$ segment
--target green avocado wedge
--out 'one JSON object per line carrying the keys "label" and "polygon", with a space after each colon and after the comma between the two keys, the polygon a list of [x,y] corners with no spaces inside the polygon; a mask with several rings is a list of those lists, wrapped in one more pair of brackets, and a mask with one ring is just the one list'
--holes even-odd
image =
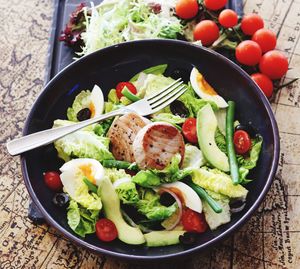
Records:
{"label": "green avocado wedge", "polygon": [[100,195],[103,205],[104,212],[106,217],[112,221],[115,225],[117,229],[118,233],[118,238],[125,243],[133,245],[139,245],[145,243],[145,238],[143,234],[139,228],[132,227],[125,222],[122,216],[120,209],[120,201],[118,196],[114,189],[112,184],[109,179],[105,177],[102,182],[98,191],[100,191]]}
{"label": "green avocado wedge", "polygon": [[217,119],[210,104],[207,104],[199,110],[197,114],[197,130],[198,142],[201,150],[206,160],[212,165],[218,169],[228,173],[229,170],[229,163],[228,158],[225,153],[222,152],[218,147],[215,141],[215,134],[217,127]]}
{"label": "green avocado wedge", "polygon": [[146,240],[146,244],[148,247],[152,247],[165,246],[177,244],[179,243],[179,236],[184,234],[186,232],[184,231],[175,230],[171,231],[164,230],[162,231],[153,231],[144,235]]}

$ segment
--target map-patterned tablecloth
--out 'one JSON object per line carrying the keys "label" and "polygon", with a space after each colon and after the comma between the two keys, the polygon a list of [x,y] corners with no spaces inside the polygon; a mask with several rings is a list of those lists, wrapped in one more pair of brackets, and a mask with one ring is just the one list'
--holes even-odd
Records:
{"label": "map-patterned tablecloth", "polygon": [[[0,250],[0,268],[133,268],[147,268],[148,266],[133,265],[102,256],[96,256],[70,242],[55,230],[47,225],[34,225],[27,217],[29,196],[22,180],[19,157],[9,157],[5,147],[6,141],[20,135],[24,124],[24,120],[33,102],[43,87],[45,74],[45,67],[48,56],[48,47],[53,15],[53,2],[46,0],[0,0],[0,141]],[[300,81],[280,91],[272,105],[279,126],[281,142],[280,164],[271,189],[260,208],[244,227],[223,243],[207,252],[195,255],[187,261],[169,265],[163,263],[156,268],[225,268],[245,269],[272,268],[300,268],[300,103]],[[285,78],[285,83],[300,75],[300,0],[247,0],[244,7],[245,13],[259,13],[265,20],[266,26],[276,32],[278,37],[278,48],[288,56],[291,69]]]}

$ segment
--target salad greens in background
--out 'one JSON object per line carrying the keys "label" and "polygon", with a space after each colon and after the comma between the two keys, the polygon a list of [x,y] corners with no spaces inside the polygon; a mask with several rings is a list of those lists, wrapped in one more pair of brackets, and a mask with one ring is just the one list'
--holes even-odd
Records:
{"label": "salad greens in background", "polygon": [[[230,162],[227,144],[228,139],[226,130],[231,127],[234,132],[234,125],[225,121],[228,110],[226,102],[220,95],[207,95],[208,84],[198,70],[192,70],[188,90],[176,100],[177,106],[169,106],[149,117],[151,122],[164,122],[175,126],[185,139],[185,152],[183,160],[180,154],[175,154],[168,165],[162,170],[152,168],[141,170],[136,163],[116,160],[110,149],[110,141],[106,134],[115,119],[107,120],[90,126],[66,136],[54,142],[59,157],[65,161],[60,174],[64,192],[68,195],[70,200],[67,209],[67,217],[70,228],[81,237],[94,233],[98,235],[97,222],[105,216],[113,222],[119,239],[128,244],[141,244],[145,242],[149,246],[160,246],[180,243],[179,237],[188,232],[204,233],[207,226],[212,230],[230,221],[232,212],[240,212],[245,204],[248,191],[245,185],[253,179],[248,177],[248,172],[256,166],[263,142],[262,137],[258,134],[251,138],[251,144],[245,153],[237,154],[233,151],[238,166],[222,170],[213,165],[211,153],[225,157],[218,162]],[[58,119],[54,121],[53,128],[78,122],[78,114],[92,107],[101,108],[102,114],[128,104],[133,101],[120,94],[118,88],[110,90],[107,99],[103,104],[101,99],[93,99],[93,91],[84,90],[77,94],[72,105],[67,111],[67,120]],[[139,98],[143,98],[158,91],[175,80],[164,75],[168,66],[164,64],[146,69],[129,79],[136,89],[136,93],[130,92]],[[232,180],[230,173],[234,168],[238,172],[239,180],[236,185]],[[201,133],[196,121],[207,124],[207,132]],[[186,129],[185,124],[194,118],[194,128]],[[232,208],[231,203],[238,201],[243,205],[238,208]],[[210,115],[206,114],[203,119],[200,112],[209,108]],[[202,83],[195,85],[196,77],[201,75]],[[191,142],[191,134],[196,136],[196,142]],[[196,220],[196,225],[187,219]],[[90,112],[86,117],[93,117]],[[235,126],[242,126],[236,121]],[[194,134],[189,132],[194,129]],[[178,111],[179,105],[182,111]]]}
{"label": "salad greens in background", "polygon": [[278,90],[296,81],[297,77],[286,84],[282,84],[281,80],[288,71],[288,59],[283,53],[276,49],[277,38],[275,33],[265,27],[263,19],[257,14],[247,14],[241,17],[233,10],[225,9],[227,0],[105,0],[98,5],[81,3],[72,13],[69,21],[60,36],[60,40],[75,51],[77,58],[108,46],[124,42],[136,40],[161,38],[182,40],[202,46],[206,46],[219,52],[240,65],[252,78],[258,85],[267,97],[272,100]]}

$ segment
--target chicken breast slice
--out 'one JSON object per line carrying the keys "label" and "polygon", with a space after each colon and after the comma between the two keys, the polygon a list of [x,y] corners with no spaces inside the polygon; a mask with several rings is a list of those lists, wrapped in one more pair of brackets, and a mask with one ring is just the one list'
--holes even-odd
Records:
{"label": "chicken breast slice", "polygon": [[111,145],[111,150],[114,157],[118,160],[127,161],[131,163],[135,161],[133,150],[133,142],[137,134],[149,121],[148,119],[142,117],[137,114],[133,113],[129,113],[122,116],[114,121],[108,132],[107,136],[109,137]]}
{"label": "chicken breast slice", "polygon": [[184,140],[181,134],[176,127],[170,124],[163,122],[157,122],[145,126],[139,132],[136,136],[133,145],[134,157],[137,164],[141,169],[145,169],[149,168],[161,170],[163,169],[170,163],[173,156],[178,153],[181,155],[183,161],[185,148],[184,145]]}

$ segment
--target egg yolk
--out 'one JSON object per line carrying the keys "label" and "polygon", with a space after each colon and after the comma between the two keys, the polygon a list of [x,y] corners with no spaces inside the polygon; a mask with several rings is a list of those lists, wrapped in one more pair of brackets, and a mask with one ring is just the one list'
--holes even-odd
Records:
{"label": "egg yolk", "polygon": [[95,115],[95,107],[93,103],[91,102],[89,106],[89,108],[91,112],[91,117],[92,119]]}
{"label": "egg yolk", "polygon": [[83,165],[82,165],[79,167],[82,172],[86,178],[94,184],[96,183],[96,181],[92,173],[92,171],[91,164],[85,164]]}
{"label": "egg yolk", "polygon": [[196,78],[198,84],[200,89],[202,89],[203,92],[207,94],[212,96],[213,95],[217,95],[216,91],[209,85],[202,75],[203,74],[197,73]]}

